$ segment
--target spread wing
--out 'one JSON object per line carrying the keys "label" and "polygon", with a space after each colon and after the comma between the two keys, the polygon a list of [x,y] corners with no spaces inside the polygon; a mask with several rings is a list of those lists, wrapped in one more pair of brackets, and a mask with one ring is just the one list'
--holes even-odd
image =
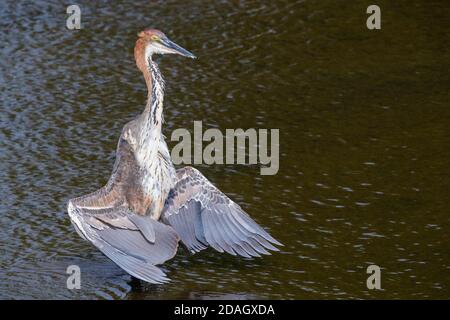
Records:
{"label": "spread wing", "polygon": [[106,186],[91,194],[70,200],[68,206],[68,213],[75,228],[79,235],[93,244],[102,252],[120,267],[133,276],[142,280],[152,283],[161,283],[168,280],[163,271],[155,266],[172,258],[177,250],[179,238],[174,229],[147,216],[138,215],[127,207],[122,186],[126,180],[127,154],[122,151],[118,155],[112,177]]}
{"label": "spread wing", "polygon": [[152,283],[162,283],[168,280],[163,271],[154,265],[163,263],[173,257],[177,250],[179,237],[172,228],[149,217],[138,216],[125,207],[103,208],[84,207],[75,201],[71,200],[68,206],[68,211],[75,229],[85,239],[89,241],[120,267],[133,276],[142,280]]}
{"label": "spread wing", "polygon": [[279,251],[271,244],[282,245],[265,231],[236,204],[214,186],[197,170],[191,167],[187,167],[177,170],[178,180],[175,186],[171,191],[165,205],[162,215],[162,221],[173,227],[189,250],[194,253],[203,250],[209,245],[220,252],[226,252],[233,255],[240,255],[246,257],[257,257],[261,254],[270,254],[268,250]]}

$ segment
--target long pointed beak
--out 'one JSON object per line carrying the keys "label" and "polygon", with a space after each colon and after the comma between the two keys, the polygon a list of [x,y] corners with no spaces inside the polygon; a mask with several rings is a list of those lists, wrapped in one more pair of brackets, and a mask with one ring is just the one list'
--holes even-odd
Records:
{"label": "long pointed beak", "polygon": [[177,54],[194,59],[196,57],[194,54],[178,45],[172,41],[166,38],[160,41],[163,45],[173,53]]}

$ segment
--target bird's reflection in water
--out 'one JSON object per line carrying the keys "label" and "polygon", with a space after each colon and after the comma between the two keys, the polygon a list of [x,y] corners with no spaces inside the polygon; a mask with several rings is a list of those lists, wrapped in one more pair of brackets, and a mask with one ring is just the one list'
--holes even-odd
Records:
{"label": "bird's reflection in water", "polygon": [[[263,298],[254,294],[242,292],[236,293],[224,293],[208,291],[193,291],[185,290],[177,293],[171,296],[170,299],[183,300],[256,300]],[[149,294],[156,299],[166,299],[167,291],[164,285],[159,285],[146,283],[135,278],[132,278],[128,283],[132,289],[126,297],[126,298],[131,300],[138,299],[143,299],[149,296]]]}
{"label": "bird's reflection in water", "polygon": [[203,300],[255,300],[260,299],[262,298],[258,296],[253,294],[243,293],[229,293],[207,292],[190,292],[189,295],[188,299]]}

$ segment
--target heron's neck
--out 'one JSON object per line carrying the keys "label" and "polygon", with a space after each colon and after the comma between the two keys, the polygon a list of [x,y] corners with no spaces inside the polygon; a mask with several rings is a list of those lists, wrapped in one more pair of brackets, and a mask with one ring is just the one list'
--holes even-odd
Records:
{"label": "heron's neck", "polygon": [[[148,91],[148,100],[144,112],[140,115],[141,124],[140,145],[144,147],[152,143],[158,144],[163,137],[161,131],[163,119],[163,110],[164,88],[164,81],[157,64],[150,58],[148,58],[147,70],[147,74],[144,74],[147,83]],[[152,145],[153,148],[158,145]]]}
{"label": "heron's neck", "polygon": [[[144,172],[142,175],[142,181],[145,191],[151,193],[156,197],[161,196],[164,200],[160,203],[164,204],[164,201],[169,191],[174,185],[176,178],[176,173],[171,160],[167,145],[162,134],[161,130],[163,119],[163,111],[164,81],[156,63],[149,58],[148,61],[147,75],[144,73],[149,92],[146,108],[140,117],[140,125],[137,151],[136,156],[137,160]],[[160,208],[154,212],[159,215],[162,208]]]}

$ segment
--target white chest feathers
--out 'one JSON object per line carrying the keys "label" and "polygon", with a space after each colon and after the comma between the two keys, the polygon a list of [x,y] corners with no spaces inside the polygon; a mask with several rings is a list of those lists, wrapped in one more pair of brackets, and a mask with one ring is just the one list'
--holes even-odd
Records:
{"label": "white chest feathers", "polygon": [[141,171],[141,179],[143,190],[153,198],[166,198],[170,190],[174,187],[176,180],[176,172],[170,157],[170,155],[165,141],[159,141],[157,152],[151,153],[146,153],[143,149],[141,152],[143,153],[138,160]]}

